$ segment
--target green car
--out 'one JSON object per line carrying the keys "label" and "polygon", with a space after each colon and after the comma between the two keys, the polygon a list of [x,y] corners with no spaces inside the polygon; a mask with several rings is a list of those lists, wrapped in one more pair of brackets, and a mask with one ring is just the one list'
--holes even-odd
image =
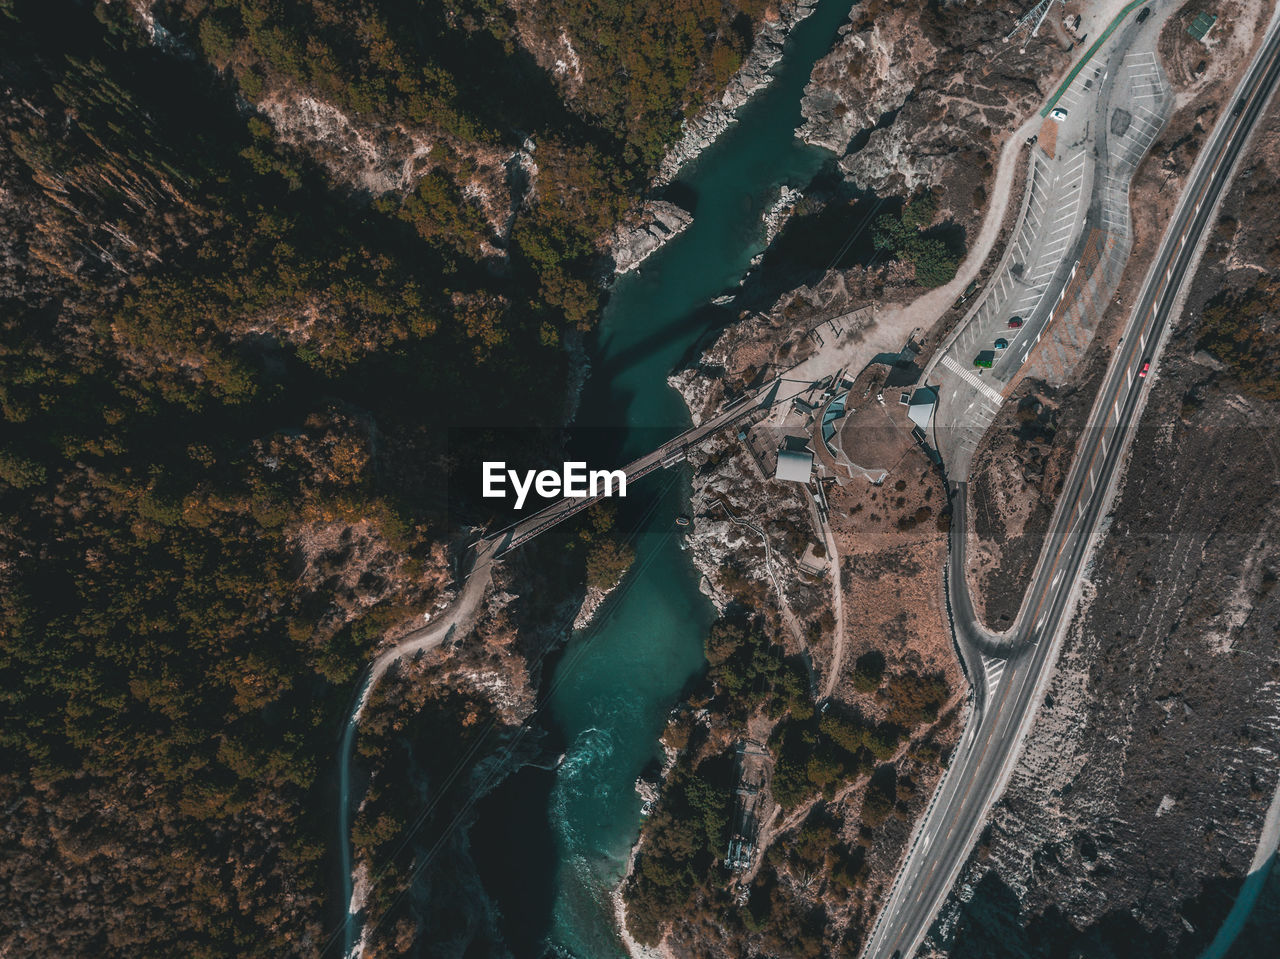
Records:
{"label": "green car", "polygon": [[981,369],[988,369],[992,368],[995,356],[994,350],[984,350],[978,354],[974,361],[974,366]]}

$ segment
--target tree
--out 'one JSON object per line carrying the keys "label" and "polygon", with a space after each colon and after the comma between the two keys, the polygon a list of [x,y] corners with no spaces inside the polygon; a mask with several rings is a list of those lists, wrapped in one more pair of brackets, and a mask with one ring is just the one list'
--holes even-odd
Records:
{"label": "tree", "polygon": [[880,685],[883,677],[886,663],[883,653],[873,650],[859,657],[855,664],[853,679],[855,688],[864,693],[874,692]]}
{"label": "tree", "polygon": [[931,226],[936,216],[936,199],[931,191],[925,191],[905,205],[899,215],[883,214],[876,219],[873,229],[873,242],[876,248],[890,253],[896,257],[911,262],[915,267],[917,280],[922,286],[935,287],[947,283],[954,277],[958,266],[958,260],[941,240],[926,235],[924,231]]}

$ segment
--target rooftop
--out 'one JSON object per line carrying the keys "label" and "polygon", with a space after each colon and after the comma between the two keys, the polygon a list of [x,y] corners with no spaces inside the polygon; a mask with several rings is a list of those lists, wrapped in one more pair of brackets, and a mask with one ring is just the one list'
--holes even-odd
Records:
{"label": "rooftop", "polygon": [[777,464],[775,477],[780,480],[802,483],[807,483],[812,475],[813,453],[807,450],[783,449],[778,452]]}

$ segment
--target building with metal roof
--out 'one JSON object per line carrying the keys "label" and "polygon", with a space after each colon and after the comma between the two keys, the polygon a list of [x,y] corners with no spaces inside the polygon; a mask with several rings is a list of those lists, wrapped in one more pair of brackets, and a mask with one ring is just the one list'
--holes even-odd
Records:
{"label": "building with metal roof", "polygon": [[938,395],[936,388],[926,386],[916,389],[912,395],[908,410],[909,419],[921,429],[927,429],[930,424],[937,403]]}
{"label": "building with metal roof", "polygon": [[808,483],[812,474],[814,454],[806,449],[799,449],[783,448],[778,451],[775,479],[800,483]]}

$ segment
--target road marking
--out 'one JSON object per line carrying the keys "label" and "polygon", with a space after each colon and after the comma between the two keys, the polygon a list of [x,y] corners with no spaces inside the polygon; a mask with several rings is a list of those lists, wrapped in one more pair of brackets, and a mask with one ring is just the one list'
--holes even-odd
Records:
{"label": "road marking", "polygon": [[942,360],[942,364],[960,377],[972,387],[996,403],[1002,404],[1004,399],[1002,394],[988,385],[985,381],[981,380],[977,374],[961,365],[948,353]]}
{"label": "road marking", "polygon": [[[920,887],[920,891],[917,895],[915,901],[918,902],[922,899],[924,892],[938,865],[935,861],[923,883]],[[989,734],[984,742],[982,751],[978,758],[977,763],[980,768],[991,745],[991,737]],[[974,786],[974,782],[971,781],[965,790],[963,795],[959,797],[959,803],[962,808],[967,801],[967,798]],[[1002,696],[998,709],[1002,709],[1004,702],[1008,699],[1009,688],[1006,687],[1004,696]],[[1054,558],[1055,565],[1066,545],[1065,539],[1062,545],[1057,552]],[[902,939],[901,931],[893,940],[890,944],[891,949]],[[1042,596],[1038,607],[1042,605],[1045,597]],[[1213,173],[1215,172],[1219,164],[1215,164]],[[873,938],[876,932],[873,929]],[[895,879],[895,886],[898,884]],[[947,802],[952,802],[949,798]]]}
{"label": "road marking", "polygon": [[986,678],[986,687],[988,694],[992,694],[999,685],[1000,680],[1007,664],[1007,660],[990,658],[984,654],[980,653],[984,674]]}

